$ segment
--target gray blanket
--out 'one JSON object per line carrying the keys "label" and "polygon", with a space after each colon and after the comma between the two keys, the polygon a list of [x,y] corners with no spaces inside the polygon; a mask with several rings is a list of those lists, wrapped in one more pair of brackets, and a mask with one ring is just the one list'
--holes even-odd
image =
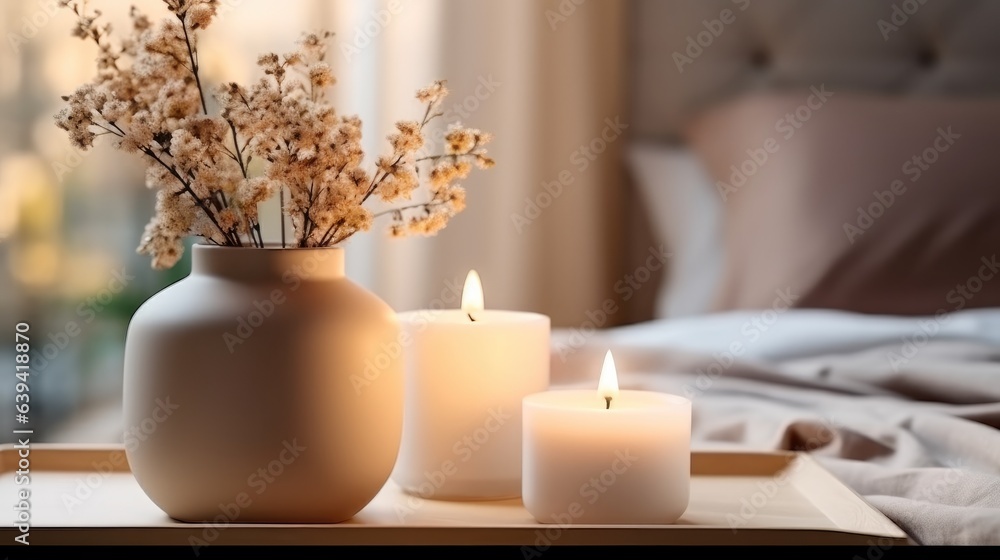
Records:
{"label": "gray blanket", "polygon": [[651,343],[648,336],[641,345],[628,344],[628,336],[606,337],[597,335],[553,357],[553,385],[592,386],[605,349],[612,348],[619,367],[621,387],[657,390],[689,396],[693,402],[692,446],[727,443],[772,450],[803,450],[813,453],[827,468],[907,532],[913,542],[921,544],[1000,544],[1000,346],[982,342],[933,338],[905,353],[899,342],[855,345],[846,351],[763,359],[758,356],[736,358],[725,353],[692,352]]}

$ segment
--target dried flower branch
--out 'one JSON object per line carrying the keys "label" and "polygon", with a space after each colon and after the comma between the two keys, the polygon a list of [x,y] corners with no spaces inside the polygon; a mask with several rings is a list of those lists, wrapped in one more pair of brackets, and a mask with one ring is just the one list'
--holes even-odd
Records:
{"label": "dried flower branch", "polygon": [[[99,24],[100,11],[87,11],[86,0],[59,0],[78,18],[72,34],[98,44],[97,77],[64,98],[68,105],[55,117],[58,126],[67,131],[74,145],[88,150],[97,136],[111,135],[118,150],[138,154],[147,161],[146,186],[157,190],[156,213],[146,228],[137,251],[151,256],[154,268],[170,268],[182,255],[184,238],[198,235],[208,244],[263,247],[258,205],[278,194],[282,215],[292,223],[292,247],[335,246],[358,232],[370,230],[375,217],[391,216],[390,231],[394,236],[409,234],[433,235],[465,207],[465,192],[455,181],[466,178],[474,165],[485,170],[495,163],[485,154],[490,134],[452,124],[440,153],[418,155],[428,148],[425,127],[443,113],[438,109],[449,91],[442,80],[418,91],[415,98],[425,106],[421,121],[400,121],[388,138],[390,153],[377,158],[373,171],[366,171],[361,143],[362,123],[358,116],[338,114],[325,97],[336,81],[326,60],[329,33],[305,33],[295,51],[281,55],[267,52],[257,60],[264,77],[250,87],[228,82],[213,92],[221,111],[211,117],[199,70],[197,33],[211,25],[219,0],[163,0],[173,17],[155,26],[133,6],[130,32],[115,45],[110,24]],[[402,205],[374,214],[364,207],[375,194],[378,201]],[[255,159],[265,162],[261,175],[250,175],[250,163]],[[430,194],[425,202],[410,202],[423,186]],[[287,246],[282,218],[282,246]]]}

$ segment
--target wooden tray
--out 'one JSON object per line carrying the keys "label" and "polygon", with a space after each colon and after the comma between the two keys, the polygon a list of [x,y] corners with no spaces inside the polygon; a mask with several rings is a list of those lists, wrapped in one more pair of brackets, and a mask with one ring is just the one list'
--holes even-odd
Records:
{"label": "wooden tray", "polygon": [[[886,547],[909,544],[906,534],[807,455],[796,453],[751,453],[739,451],[693,452],[692,480],[690,506],[676,525],[545,525],[536,523],[518,500],[487,502],[448,502],[420,499],[405,494],[391,481],[356,518],[341,524],[320,525],[230,524],[223,521],[217,526],[176,522],[167,517],[143,493],[129,471],[123,447],[66,446],[34,444],[30,453],[30,540],[32,544],[154,544],[167,545],[218,544],[476,544],[532,546],[606,544],[734,544],[836,544]],[[11,444],[0,446],[0,495],[11,501],[24,486],[15,485],[18,455]],[[6,523],[0,530],[9,544],[20,532]]]}

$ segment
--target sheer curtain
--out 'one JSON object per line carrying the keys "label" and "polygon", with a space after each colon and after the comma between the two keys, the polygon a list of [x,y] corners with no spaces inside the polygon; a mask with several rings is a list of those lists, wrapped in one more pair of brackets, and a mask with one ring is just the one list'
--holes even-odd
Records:
{"label": "sheer curtain", "polygon": [[[207,83],[252,82],[259,74],[254,62],[259,52],[288,52],[304,27],[335,31],[330,59],[340,83],[333,89],[337,108],[364,118],[367,152],[379,153],[395,120],[419,117],[414,91],[436,79],[447,79],[452,93],[445,106],[449,116],[497,135],[490,151],[499,165],[468,180],[469,208],[436,237],[395,240],[378,231],[353,237],[347,245],[348,273],[401,310],[443,304],[454,307],[468,268],[482,273],[488,307],[539,311],[550,315],[555,326],[579,327],[609,297],[625,266],[622,217],[626,190],[618,154],[625,141],[616,137],[598,154],[579,150],[601,138],[609,120],[624,116],[624,2],[609,0],[317,0],[221,0],[218,20],[203,36],[201,66]],[[0,203],[0,314],[31,322],[38,333],[56,333],[75,317],[79,305],[107,285],[110,275],[125,266],[136,282],[97,317],[47,371],[36,389],[50,412],[50,421],[64,426],[47,436],[48,441],[117,441],[120,436],[120,378],[124,329],[135,305],[187,271],[179,267],[166,276],[150,271],[148,259],[133,251],[152,208],[151,193],[142,186],[142,165],[104,146],[80,156],[51,121],[63,95],[92,75],[94,48],[68,35],[74,19],[65,11],[49,16],[53,1],[0,2],[0,25],[9,44],[0,53]],[[128,4],[115,0],[91,0],[120,29],[127,25]],[[266,239],[278,241],[279,210],[273,200],[261,212]],[[141,0],[137,5],[157,19],[166,12],[160,0]],[[625,319],[619,313],[607,325]]]}
{"label": "sheer curtain", "polygon": [[499,162],[493,170],[475,173],[465,182],[469,207],[434,238],[389,239],[378,230],[349,242],[348,271],[399,310],[421,308],[440,303],[455,306],[450,294],[461,287],[468,269],[476,268],[482,277],[488,307],[539,311],[552,316],[554,326],[577,326],[607,298],[614,297],[613,285],[624,260],[622,214],[625,186],[620,157],[628,124],[624,108],[625,58],[624,3],[520,0],[372,0],[317,4],[317,16],[336,32],[333,63],[340,79],[338,103],[364,117],[369,150],[382,151],[384,136],[396,120],[418,116],[412,92],[436,79],[447,79],[451,94],[443,106],[447,117],[496,134],[489,153]]}

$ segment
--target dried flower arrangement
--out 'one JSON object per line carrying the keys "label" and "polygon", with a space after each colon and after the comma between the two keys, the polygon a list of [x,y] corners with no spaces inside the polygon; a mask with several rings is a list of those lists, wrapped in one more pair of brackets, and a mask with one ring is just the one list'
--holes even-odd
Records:
{"label": "dried flower arrangement", "polygon": [[[425,106],[421,121],[400,121],[388,139],[392,152],[377,159],[373,171],[364,170],[360,118],[338,114],[324,96],[335,80],[325,59],[329,33],[305,33],[294,53],[261,55],[257,62],[265,75],[250,88],[231,82],[218,88],[214,96],[220,107],[219,116],[210,116],[199,72],[197,34],[212,22],[219,0],[163,0],[173,17],[156,26],[133,6],[131,32],[113,44],[110,24],[97,22],[101,12],[86,10],[86,0],[59,0],[78,16],[73,35],[98,44],[97,76],[64,99],[68,105],[56,117],[57,125],[68,132],[74,145],[88,150],[97,136],[111,135],[117,149],[142,156],[148,161],[146,185],[157,190],[156,213],[145,229],[138,253],[151,255],[154,268],[171,268],[181,256],[185,237],[200,236],[209,245],[264,247],[257,205],[276,194],[280,197],[282,247],[319,247],[336,245],[358,232],[369,230],[375,217],[389,216],[392,235],[434,234],[465,206],[465,191],[454,182],[468,176],[473,166],[485,169],[495,165],[484,149],[492,135],[455,123],[448,126],[441,153],[429,153],[425,127],[442,113],[439,108],[448,91],[443,80],[417,92],[416,99]],[[374,214],[364,206],[372,198],[404,205]],[[407,202],[424,185],[430,196],[425,202]],[[286,241],[284,216],[292,223],[293,239]],[[260,174],[250,173],[253,161],[264,162]]]}

